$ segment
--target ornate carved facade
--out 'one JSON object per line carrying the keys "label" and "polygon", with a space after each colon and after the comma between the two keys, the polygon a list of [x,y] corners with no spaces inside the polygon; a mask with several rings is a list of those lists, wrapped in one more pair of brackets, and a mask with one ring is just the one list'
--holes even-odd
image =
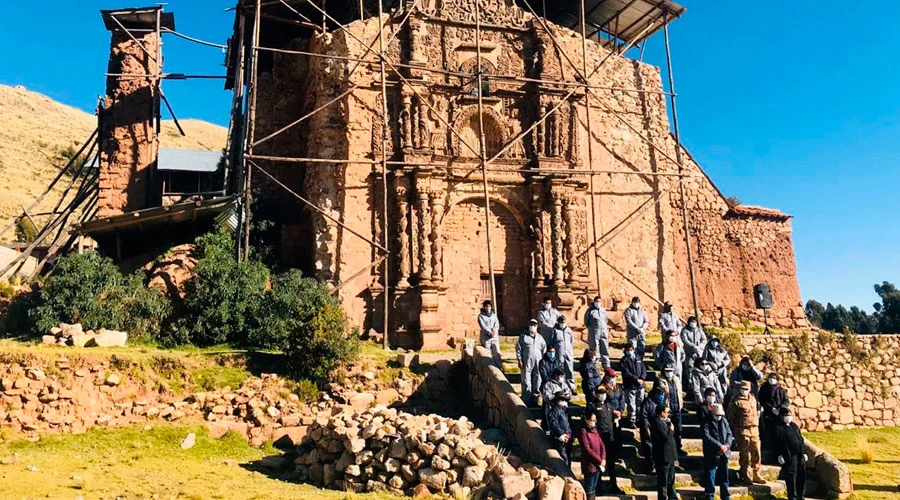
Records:
{"label": "ornate carved facade", "polygon": [[[339,216],[343,224],[381,243],[385,226],[381,193],[388,192],[387,235],[391,252],[387,290],[382,286],[383,267],[370,265],[383,255],[366,241],[312,213],[304,223],[313,229],[306,269],[336,285],[354,324],[381,331],[383,293],[389,293],[391,343],[414,347],[439,347],[452,338],[476,335],[475,317],[481,301],[489,297],[492,269],[504,331],[512,333],[525,326],[540,298],[551,295],[567,314],[580,317],[589,299],[600,292],[616,318],[617,306],[635,294],[676,302],[687,316],[690,295],[676,178],[641,174],[677,171],[677,167],[640,137],[651,137],[659,148],[674,156],[658,68],[614,56],[588,80],[595,86],[646,89],[654,92],[597,91],[589,112],[583,89],[573,84],[581,67],[581,37],[565,28],[544,24],[505,0],[482,0],[481,66],[476,48],[474,3],[461,0],[425,0],[404,26],[389,20],[387,32],[400,31],[388,47],[387,116],[382,116],[381,77],[377,66],[338,66],[330,59],[275,54],[269,77],[294,81],[296,94],[311,96],[292,108],[281,106],[284,83],[261,86],[264,104],[258,126],[265,134],[352,89],[350,93],[305,127],[299,142],[271,141],[269,154],[341,159],[339,164],[308,163],[295,168],[303,175],[292,185]],[[697,214],[691,235],[701,255],[717,254],[721,262],[698,275],[702,307],[712,320],[749,307],[743,290],[752,282],[764,280],[772,270],[789,264],[779,306],[786,311],[799,304],[787,216],[766,219],[772,232],[788,236],[776,244],[790,252],[789,263],[766,261],[750,275],[729,234],[738,234],[724,199],[693,161],[689,161],[690,209]],[[363,42],[378,40],[378,20],[368,19],[303,42],[309,51],[353,59],[367,55]],[[486,210],[480,165],[482,149],[489,161],[487,192],[491,210]],[[588,53],[590,65],[605,59],[609,52],[591,40]],[[383,136],[389,169],[386,192],[381,173]],[[625,174],[584,175],[588,167]],[[297,82],[297,66],[317,77]],[[478,92],[483,97],[483,113],[478,115]],[[586,131],[591,114],[592,136]]]}

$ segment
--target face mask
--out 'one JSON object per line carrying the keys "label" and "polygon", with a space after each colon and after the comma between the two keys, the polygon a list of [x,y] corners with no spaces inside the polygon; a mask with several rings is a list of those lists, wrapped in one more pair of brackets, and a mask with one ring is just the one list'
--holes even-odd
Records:
{"label": "face mask", "polygon": [[603,403],[606,401],[607,397],[608,396],[604,393],[597,395],[597,398],[598,402]]}
{"label": "face mask", "polygon": [[556,381],[560,384],[564,383],[565,380],[564,377],[561,377],[556,379]]}
{"label": "face mask", "polygon": [[750,391],[746,389],[741,389],[740,391],[740,395],[743,397],[745,397],[749,395]]}
{"label": "face mask", "polygon": [[671,423],[670,417],[669,416],[665,416],[667,417],[664,417],[664,422],[667,424]]}
{"label": "face mask", "polygon": [[750,366],[748,365],[741,365],[741,369],[744,371],[748,371],[750,370]]}
{"label": "face mask", "polygon": [[532,333],[536,333],[537,331],[537,326],[531,325],[533,326],[529,326],[529,332]]}
{"label": "face mask", "polygon": [[552,304],[548,303],[543,304],[544,310],[550,310],[552,306]]}
{"label": "face mask", "polygon": [[565,329],[567,328],[567,324],[565,323],[560,323],[559,325],[561,329]]}
{"label": "face mask", "polygon": [[670,371],[666,371],[665,373],[665,377],[668,378],[672,378],[674,376],[674,372]]}
{"label": "face mask", "polygon": [[554,352],[549,352],[547,355],[549,360],[554,360],[556,356]]}
{"label": "face mask", "polygon": [[769,378],[768,381],[769,384],[773,386],[777,384],[777,379],[775,378]]}
{"label": "face mask", "polygon": [[601,307],[601,302],[597,301],[594,302],[594,307],[599,308]]}
{"label": "face mask", "polygon": [[716,421],[720,421],[722,419],[722,415],[713,415],[713,419]]}
{"label": "face mask", "polygon": [[717,341],[713,341],[709,343],[712,348],[717,348],[719,344],[718,343]]}
{"label": "face mask", "polygon": [[562,400],[557,403],[559,407],[567,407],[567,402],[563,400]]}
{"label": "face mask", "polygon": [[664,395],[660,394],[660,395],[655,396],[655,400],[658,404],[662,404],[665,400],[665,399]]}
{"label": "face mask", "polygon": [[713,395],[710,395],[706,396],[706,401],[708,404],[712,404],[716,402],[716,397]]}
{"label": "face mask", "polygon": [[632,302],[632,307],[635,308],[640,308],[640,303],[638,302],[634,302],[633,304]]}
{"label": "face mask", "polygon": [[596,422],[594,421],[586,421],[587,426],[590,430],[591,429],[595,428],[596,424]]}
{"label": "face mask", "polygon": [[625,356],[629,358],[633,358],[634,356],[634,352],[632,351],[626,351],[625,354]]}
{"label": "face mask", "polygon": [[793,419],[791,415],[785,415],[787,416],[783,416],[782,419],[785,424],[791,424]]}
{"label": "face mask", "polygon": [[613,386],[617,383],[617,379],[615,378],[610,378],[608,382],[608,385]]}
{"label": "face mask", "polygon": [[694,329],[697,327],[697,324],[692,322],[693,323],[689,323],[689,328]]}

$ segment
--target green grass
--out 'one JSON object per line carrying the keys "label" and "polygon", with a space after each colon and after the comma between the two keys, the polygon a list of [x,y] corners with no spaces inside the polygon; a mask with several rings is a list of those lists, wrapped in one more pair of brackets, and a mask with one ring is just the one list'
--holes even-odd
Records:
{"label": "green grass", "polygon": [[[210,439],[204,426],[191,427],[158,425],[149,430],[136,427],[109,430],[93,430],[81,435],[59,435],[45,437],[35,443],[23,440],[0,443],[0,462],[11,462],[0,466],[0,490],[4,499],[73,498],[81,496],[87,499],[139,498],[180,499],[236,499],[273,500],[287,498],[315,498],[319,500],[344,500],[348,494],[278,480],[244,467],[266,456],[279,453],[272,448],[254,449],[238,436],[229,434],[220,439]],[[197,443],[192,449],[182,450],[179,443],[190,431],[197,434]],[[351,496],[360,500],[388,500],[396,497],[383,494],[367,494]]]}
{"label": "green grass", "polygon": [[246,379],[252,376],[250,372],[240,367],[232,366],[215,366],[213,367],[201,368],[191,372],[190,377],[191,382],[196,390],[211,391],[222,388],[235,389],[239,388]]}
{"label": "green grass", "polygon": [[[807,433],[806,437],[811,441],[836,457],[851,468],[855,493],[851,498],[857,500],[900,500],[900,448],[896,444],[900,439],[900,428],[860,429]],[[866,443],[872,454],[873,463],[866,463],[861,456],[860,443]]]}

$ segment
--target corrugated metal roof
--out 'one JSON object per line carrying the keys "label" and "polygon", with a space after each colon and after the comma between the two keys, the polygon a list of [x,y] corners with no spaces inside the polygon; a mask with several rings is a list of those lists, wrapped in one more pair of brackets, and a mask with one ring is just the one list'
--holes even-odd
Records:
{"label": "corrugated metal roof", "polygon": [[221,151],[214,151],[170,148],[160,148],[157,163],[157,169],[163,171],[178,171],[205,172],[209,173],[217,171],[219,163],[223,155]]}
{"label": "corrugated metal roof", "polygon": [[[671,0],[584,0],[585,16],[588,34],[602,32],[626,43],[633,41],[638,45],[651,36],[666,24],[686,13],[686,8]],[[545,18],[553,22],[576,30],[580,29],[580,0],[557,0],[547,3]],[[541,15],[540,7],[530,0],[530,4],[537,9],[537,14]],[[524,0],[515,0],[520,4]],[[655,25],[645,31],[649,25]]]}
{"label": "corrugated metal roof", "polygon": [[[110,31],[122,29],[116,21],[117,20],[127,29],[132,30],[143,29],[156,30],[157,12],[162,10],[162,7],[150,7],[148,8],[140,8],[113,10],[100,10],[106,29]],[[160,27],[166,29],[175,31],[174,13],[168,12],[162,12],[160,16]]]}

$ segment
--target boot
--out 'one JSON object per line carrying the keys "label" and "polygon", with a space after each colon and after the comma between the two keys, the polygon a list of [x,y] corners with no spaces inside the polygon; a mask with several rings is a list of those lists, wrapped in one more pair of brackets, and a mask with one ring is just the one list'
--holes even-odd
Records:
{"label": "boot", "polygon": [[755,483],[761,484],[765,484],[768,482],[763,478],[762,478],[760,474],[758,469],[754,469],[752,472],[752,481]]}
{"label": "boot", "polygon": [[753,483],[752,479],[748,476],[747,471],[746,469],[743,469],[739,471],[738,476],[738,481],[743,484],[748,485]]}
{"label": "boot", "polygon": [[596,496],[595,494],[587,494],[586,496],[586,500],[595,500]]}
{"label": "boot", "polygon": [[627,493],[619,487],[615,481],[610,481],[605,491],[609,494],[618,495],[624,495]]}

